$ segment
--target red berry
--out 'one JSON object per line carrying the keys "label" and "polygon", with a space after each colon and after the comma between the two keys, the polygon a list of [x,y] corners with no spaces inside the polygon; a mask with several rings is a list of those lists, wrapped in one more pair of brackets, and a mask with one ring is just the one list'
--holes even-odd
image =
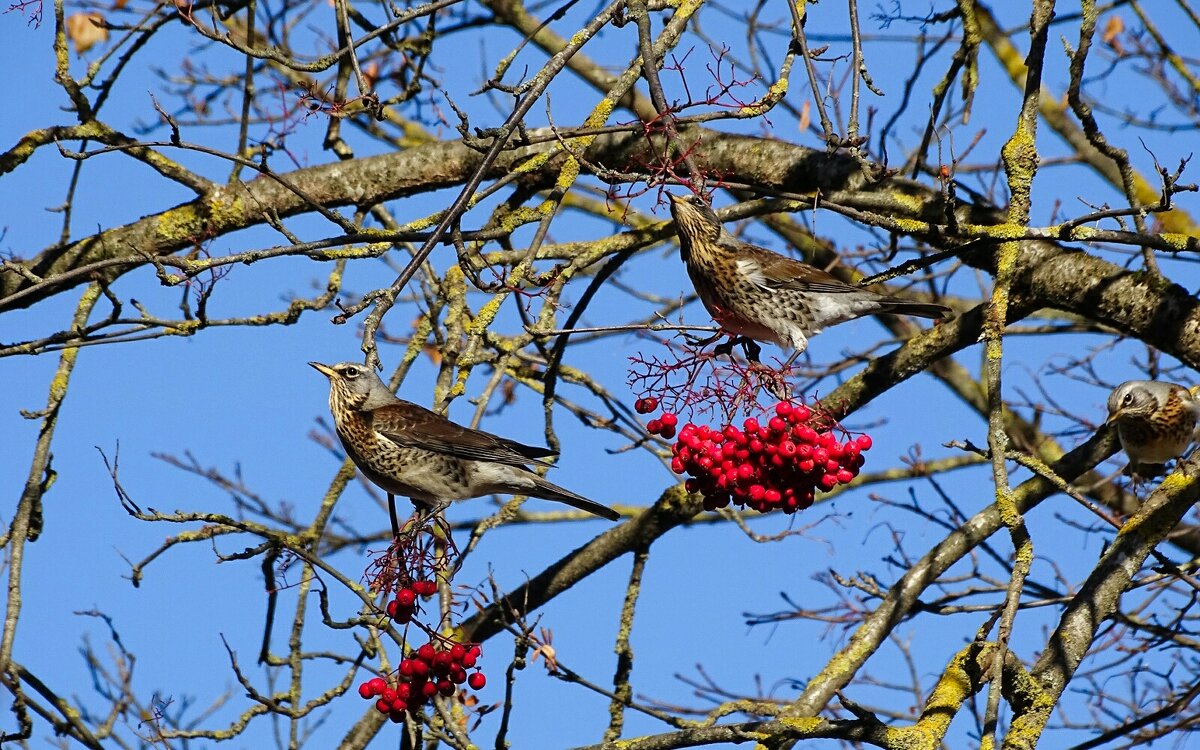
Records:
{"label": "red berry", "polygon": [[439,651],[434,657],[432,665],[435,671],[443,673],[448,671],[452,662],[452,658],[448,651]]}
{"label": "red berry", "polygon": [[391,706],[390,702],[385,700],[381,698],[376,702],[375,706],[377,711],[382,714],[388,714],[391,710]]}
{"label": "red berry", "polygon": [[797,449],[795,444],[789,440],[782,441],[779,446],[779,450],[780,454],[786,457],[791,457],[796,455]]}
{"label": "red berry", "polygon": [[421,580],[413,583],[410,588],[417,594],[421,596],[431,596],[437,592],[437,584],[431,580]]}
{"label": "red berry", "polygon": [[405,587],[398,592],[396,600],[400,605],[406,608],[414,606],[417,596],[416,592],[412,588]]}
{"label": "red berry", "polygon": [[676,427],[663,424],[661,428],[659,434],[665,439],[670,439],[675,437],[676,431]]}
{"label": "red berry", "polygon": [[405,713],[403,712],[392,711],[388,715],[389,720],[393,723],[397,724],[402,723],[405,719]]}
{"label": "red berry", "polygon": [[443,679],[437,683],[436,689],[442,696],[447,697],[454,695],[457,690],[453,683],[448,680]]}
{"label": "red berry", "polygon": [[398,672],[403,676],[410,677],[414,674],[414,661],[411,659],[403,659],[400,663]]}
{"label": "red berry", "polygon": [[408,705],[406,701],[398,698],[391,702],[391,714],[394,715],[398,713],[401,714],[408,709]]}
{"label": "red berry", "polygon": [[660,420],[665,427],[676,427],[678,423],[678,418],[676,414],[669,412],[665,412],[661,415]]}
{"label": "red berry", "polygon": [[662,422],[658,419],[651,419],[646,425],[646,429],[649,433],[654,434],[658,434],[662,429]]}
{"label": "red berry", "polygon": [[383,690],[380,697],[385,701],[389,703],[393,701],[397,698],[397,694],[395,690],[389,687]]}
{"label": "red berry", "polygon": [[448,675],[449,678],[454,684],[459,685],[463,684],[467,678],[467,673],[461,666],[453,666]]}
{"label": "red berry", "polygon": [[398,698],[406,701],[412,696],[412,684],[405,682],[401,682],[396,689],[396,694]]}
{"label": "red berry", "polygon": [[432,643],[426,643],[419,648],[416,655],[422,660],[428,663],[432,662],[436,653],[435,649]]}
{"label": "red berry", "polygon": [[769,504],[772,505],[779,503],[781,499],[781,495],[779,491],[775,489],[767,489],[764,494],[764,501]]}
{"label": "red berry", "polygon": [[870,436],[864,434],[859,436],[856,440],[856,442],[860,450],[864,451],[869,450],[872,446],[873,442]]}
{"label": "red berry", "polygon": [[366,699],[370,699],[376,695],[372,689],[369,682],[365,682],[359,685],[358,692],[361,698]]}
{"label": "red berry", "polygon": [[749,495],[752,500],[757,501],[761,500],[764,496],[766,489],[760,484],[754,484],[749,489]]}
{"label": "red berry", "polygon": [[799,422],[803,422],[809,419],[811,415],[811,411],[806,406],[800,405],[794,405],[791,414],[791,421],[794,423]]}
{"label": "red berry", "polygon": [[837,481],[842,484],[848,484],[854,479],[854,475],[850,470],[842,468],[836,474]]}
{"label": "red berry", "polygon": [[761,428],[757,420],[753,418],[747,418],[743,424],[744,432],[748,435],[756,435],[761,432]]}
{"label": "red berry", "polygon": [[423,678],[430,672],[430,665],[426,662],[418,659],[416,660],[412,660],[412,676],[415,678]]}
{"label": "red berry", "polygon": [[486,684],[486,676],[481,672],[475,672],[470,675],[468,679],[468,684],[471,689],[478,690],[482,689]]}
{"label": "red berry", "polygon": [[787,429],[787,424],[781,417],[772,417],[768,423],[769,429],[774,432],[781,432]]}
{"label": "red berry", "polygon": [[828,474],[823,474],[817,483],[826,491],[831,490],[837,485],[838,481],[836,475]]}
{"label": "red berry", "polygon": [[395,617],[397,612],[399,609],[399,602],[396,600],[391,600],[386,604],[385,609],[386,614],[391,618]]}
{"label": "red berry", "polygon": [[427,682],[422,685],[422,694],[427,698],[431,697],[438,692],[438,685],[432,682]]}

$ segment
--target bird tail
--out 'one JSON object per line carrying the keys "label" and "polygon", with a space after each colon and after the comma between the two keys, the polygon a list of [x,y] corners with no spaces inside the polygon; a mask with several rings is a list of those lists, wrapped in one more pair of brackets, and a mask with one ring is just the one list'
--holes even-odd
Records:
{"label": "bird tail", "polygon": [[952,309],[944,305],[939,304],[913,301],[891,297],[884,300],[885,307],[880,312],[899,314],[925,318],[937,319],[949,317],[952,313]]}
{"label": "bird tail", "polygon": [[620,518],[620,514],[614,510],[604,505],[581,496],[535,475],[535,489],[528,493],[532,496],[563,503],[584,511],[614,522]]}

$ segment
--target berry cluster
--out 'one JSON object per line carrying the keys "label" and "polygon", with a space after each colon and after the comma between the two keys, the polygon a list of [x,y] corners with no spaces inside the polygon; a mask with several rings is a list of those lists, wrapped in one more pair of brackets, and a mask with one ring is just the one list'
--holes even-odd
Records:
{"label": "berry cluster", "polygon": [[805,406],[782,402],[775,406],[775,414],[764,427],[754,418],[745,419],[742,430],[731,424],[716,430],[706,425],[685,424],[673,449],[672,469],[678,474],[690,474],[685,484],[687,491],[703,495],[705,508],[711,510],[733,504],[764,512],[778,509],[788,514],[809,507],[817,491],[828,491],[839,485],[851,482],[864,464],[862,453],[872,446],[871,438],[865,434],[842,443],[827,429],[819,433],[809,422],[812,412]]}
{"label": "berry cluster", "polygon": [[437,584],[431,580],[419,580],[399,589],[395,598],[386,604],[385,611],[389,618],[400,624],[408,624],[419,609],[418,596],[431,596],[437,592]]}
{"label": "berry cluster", "polygon": [[473,690],[481,690],[486,684],[486,677],[479,669],[469,675],[466,670],[475,667],[481,651],[478,645],[465,646],[456,642],[445,649],[441,643],[430,642],[409,653],[408,657],[401,661],[395,675],[395,686],[379,676],[360,684],[357,692],[365,700],[375,699],[375,708],[396,723],[402,722],[406,711],[416,711],[436,695],[447,697],[453,696],[464,682]]}
{"label": "berry cluster", "polygon": [[[671,439],[675,437],[678,418],[676,414],[669,412],[664,412],[660,417],[648,420],[646,428],[650,434],[659,435],[665,439]],[[638,398],[634,403],[634,410],[640,414],[649,414],[658,408],[659,402],[655,397]]]}

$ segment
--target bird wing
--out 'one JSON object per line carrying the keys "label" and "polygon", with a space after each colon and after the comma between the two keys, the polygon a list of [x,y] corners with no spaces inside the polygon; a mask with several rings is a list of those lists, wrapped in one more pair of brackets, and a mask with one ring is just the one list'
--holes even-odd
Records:
{"label": "bird wing", "polygon": [[461,426],[421,406],[407,402],[400,402],[377,408],[372,413],[374,430],[399,446],[420,448],[460,458],[495,462],[525,468],[528,463],[546,464],[539,459],[557,454],[549,449],[526,445],[482,431]]}
{"label": "bird wing", "polygon": [[720,244],[733,253],[737,267],[744,277],[761,287],[774,290],[788,289],[826,293],[862,292],[861,288],[847,284],[818,268],[742,241],[732,237],[721,237]]}

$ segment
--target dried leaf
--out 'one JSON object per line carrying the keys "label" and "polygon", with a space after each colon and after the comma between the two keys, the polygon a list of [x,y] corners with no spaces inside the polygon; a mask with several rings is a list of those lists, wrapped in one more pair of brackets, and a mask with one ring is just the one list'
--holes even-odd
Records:
{"label": "dried leaf", "polygon": [[423,353],[429,358],[432,364],[437,365],[441,364],[443,357],[441,350],[436,345],[427,343],[422,348]]}
{"label": "dried leaf", "polygon": [[1125,29],[1122,17],[1118,15],[1113,15],[1108,18],[1102,33],[1102,41],[1111,47],[1119,54],[1123,52],[1119,37]]}
{"label": "dried leaf", "polygon": [[83,13],[79,12],[68,17],[65,22],[68,38],[72,41],[77,55],[82,55],[98,43],[106,42],[108,38],[108,32],[103,15],[98,12]]}
{"label": "dried leaf", "polygon": [[373,88],[379,76],[380,66],[378,62],[372,59],[367,65],[362,68],[362,72],[369,88]]}
{"label": "dried leaf", "polygon": [[811,106],[811,102],[807,100],[803,102],[798,126],[800,131],[803,132],[807,130],[811,123],[811,118],[810,114]]}

